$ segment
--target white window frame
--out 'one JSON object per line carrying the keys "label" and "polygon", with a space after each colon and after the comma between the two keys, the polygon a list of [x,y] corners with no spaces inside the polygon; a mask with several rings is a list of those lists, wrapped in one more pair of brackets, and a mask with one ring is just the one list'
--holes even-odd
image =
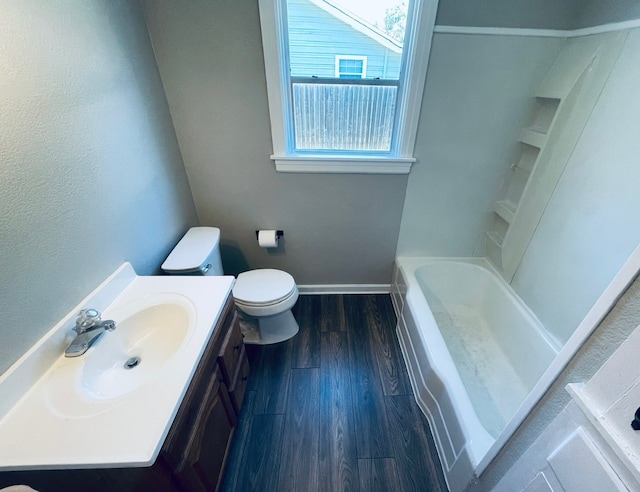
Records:
{"label": "white window frame", "polygon": [[[362,61],[362,72],[359,74],[362,79],[366,78],[367,68],[367,56],[353,55],[335,55],[335,77],[339,78],[344,74],[340,70],[340,61],[345,60],[351,60]],[[352,74],[355,75],[355,73]]]}
{"label": "white window frame", "polygon": [[273,153],[270,157],[275,162],[276,170],[282,172],[325,173],[404,174],[408,174],[415,159],[413,155],[422,98],[425,83],[438,0],[413,0],[411,10],[408,15],[401,72],[404,83],[400,85],[396,110],[396,129],[397,135],[394,147],[389,153],[373,154],[369,153],[329,154],[300,155],[292,151],[293,129],[287,125],[287,121],[292,121],[291,114],[290,73],[282,60],[288,60],[288,51],[286,17],[286,0],[259,0],[259,6],[273,147]]}

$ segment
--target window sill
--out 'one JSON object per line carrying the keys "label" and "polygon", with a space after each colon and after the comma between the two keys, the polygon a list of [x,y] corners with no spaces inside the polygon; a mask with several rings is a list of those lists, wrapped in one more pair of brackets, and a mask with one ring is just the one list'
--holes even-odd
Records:
{"label": "window sill", "polygon": [[271,158],[275,163],[277,172],[302,173],[322,173],[331,174],[335,173],[352,174],[409,174],[412,164],[417,160],[414,158],[387,158],[343,157],[322,157],[278,156],[272,155]]}

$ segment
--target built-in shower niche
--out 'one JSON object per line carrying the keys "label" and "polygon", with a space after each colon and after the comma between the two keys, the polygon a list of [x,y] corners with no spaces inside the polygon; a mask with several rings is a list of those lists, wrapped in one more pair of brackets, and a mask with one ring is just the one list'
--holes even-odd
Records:
{"label": "built-in shower niche", "polygon": [[530,102],[530,120],[521,131],[518,138],[515,161],[511,163],[503,185],[494,204],[492,216],[485,229],[485,255],[499,270],[506,281],[511,283],[526,257],[526,253],[561,178],[611,71],[625,38],[625,33],[609,33],[599,36],[569,40],[563,48],[556,61]]}
{"label": "built-in shower niche", "polygon": [[503,188],[503,196],[495,202],[492,218],[485,234],[486,255],[496,267],[502,268],[502,247],[510,226],[514,221],[523,195],[536,166],[540,153],[546,142],[561,100],[556,98],[536,96],[531,123],[522,129],[518,141],[518,150],[519,156],[515,162],[511,164],[511,171]]}

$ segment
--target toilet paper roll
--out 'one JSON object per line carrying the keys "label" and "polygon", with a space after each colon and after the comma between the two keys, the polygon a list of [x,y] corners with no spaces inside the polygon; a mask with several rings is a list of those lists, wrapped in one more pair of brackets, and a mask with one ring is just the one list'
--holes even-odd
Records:
{"label": "toilet paper roll", "polygon": [[260,230],[258,233],[258,242],[260,247],[265,248],[274,248],[278,246],[278,236],[276,230]]}

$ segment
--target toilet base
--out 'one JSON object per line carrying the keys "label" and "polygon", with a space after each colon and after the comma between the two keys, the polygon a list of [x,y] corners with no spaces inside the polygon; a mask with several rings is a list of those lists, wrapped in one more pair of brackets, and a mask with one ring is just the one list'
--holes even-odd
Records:
{"label": "toilet base", "polygon": [[264,317],[252,317],[239,310],[240,324],[244,337],[243,343],[248,344],[264,345],[278,343],[289,339],[296,335],[300,329],[290,309],[284,312],[276,315]]}

